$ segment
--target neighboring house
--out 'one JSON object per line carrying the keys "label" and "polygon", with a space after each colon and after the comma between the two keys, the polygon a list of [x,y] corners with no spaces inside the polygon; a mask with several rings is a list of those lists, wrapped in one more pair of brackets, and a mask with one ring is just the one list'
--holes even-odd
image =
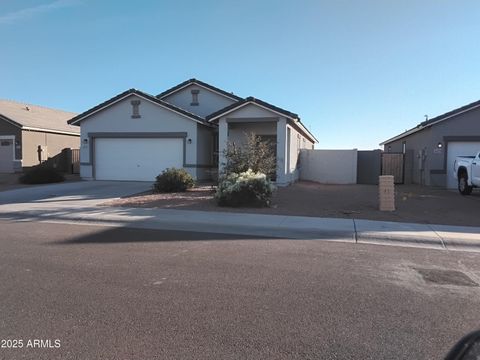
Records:
{"label": "neighboring house", "polygon": [[79,148],[80,143],[78,127],[67,124],[67,120],[76,114],[59,110],[7,100],[0,100],[0,173],[9,173],[19,171],[24,167],[30,167],[39,164],[39,158],[38,145],[41,150],[41,159],[45,160],[58,154],[65,148]]}
{"label": "neighboring house", "polygon": [[287,184],[298,178],[298,160],[300,149],[311,149],[317,140],[302,124],[298,115],[251,97],[243,98],[195,79],[190,79],[155,96],[133,89],[128,90],[72,118],[68,123],[81,126],[80,174],[83,179],[112,180],[134,180],[151,181],[167,167],[185,168],[197,180],[209,179],[212,175],[223,163],[223,152],[228,142],[243,143],[246,133],[252,132],[276,143],[277,171],[276,179],[278,184]]}
{"label": "neighboring house", "polygon": [[411,171],[412,183],[451,188],[457,188],[457,181],[454,176],[453,166],[456,156],[463,155],[473,155],[480,150],[480,100],[423,122],[416,127],[381,143],[384,147],[384,152],[391,152],[410,153],[412,160],[410,164],[411,169],[405,171]]}

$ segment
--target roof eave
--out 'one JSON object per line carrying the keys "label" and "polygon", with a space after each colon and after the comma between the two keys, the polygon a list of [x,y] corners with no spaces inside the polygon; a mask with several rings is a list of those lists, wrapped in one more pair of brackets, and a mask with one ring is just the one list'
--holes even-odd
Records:
{"label": "roof eave", "polygon": [[178,108],[175,106],[151,95],[135,89],[130,89],[113,97],[110,99],[90,109],[67,121],[67,123],[71,125],[75,125],[79,124],[84,120],[93,115],[119,102],[132,95],[135,95],[153,103],[169,110],[198,123],[207,126],[212,126],[204,121],[206,120],[199,117],[194,114],[191,114],[182,109]]}

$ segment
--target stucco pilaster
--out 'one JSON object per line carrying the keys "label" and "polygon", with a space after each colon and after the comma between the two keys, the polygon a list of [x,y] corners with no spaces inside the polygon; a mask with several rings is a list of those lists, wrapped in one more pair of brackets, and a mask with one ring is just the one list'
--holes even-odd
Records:
{"label": "stucco pilaster", "polygon": [[286,144],[286,137],[287,125],[286,118],[280,117],[277,123],[277,177],[276,181],[279,185],[287,183],[286,174],[287,170],[286,165],[287,167],[286,160],[286,153],[287,149]]}
{"label": "stucco pilaster", "polygon": [[225,151],[227,147],[228,141],[228,124],[225,117],[221,117],[218,124],[219,125],[218,132],[218,138],[219,144],[218,148],[219,154],[219,173],[220,175],[223,171],[223,164],[225,164],[226,160],[224,154]]}

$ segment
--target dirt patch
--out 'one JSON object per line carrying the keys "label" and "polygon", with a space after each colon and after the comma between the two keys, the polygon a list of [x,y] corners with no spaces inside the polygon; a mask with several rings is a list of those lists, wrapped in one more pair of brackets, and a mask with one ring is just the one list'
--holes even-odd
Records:
{"label": "dirt patch", "polygon": [[374,185],[326,185],[309,182],[299,182],[287,187],[278,188],[273,197],[271,208],[236,208],[218,207],[214,200],[214,189],[210,186],[201,186],[190,190],[185,193],[165,194],[147,194],[117,200],[104,204],[109,206],[148,207],[212,211],[271,214],[322,217],[349,218],[404,222],[474,226],[480,226],[480,220],[478,216],[480,208],[480,192],[476,191],[470,196],[462,196],[455,191],[412,185],[402,185],[396,186],[396,204],[397,210],[392,212],[379,212],[378,207],[378,187]]}
{"label": "dirt patch", "polygon": [[150,192],[118,199],[101,204],[105,206],[119,206],[157,208],[170,208],[179,209],[183,208],[187,209],[204,210],[211,210],[214,208],[218,210],[213,198],[215,191],[212,186],[199,186],[181,193],[154,193]]}

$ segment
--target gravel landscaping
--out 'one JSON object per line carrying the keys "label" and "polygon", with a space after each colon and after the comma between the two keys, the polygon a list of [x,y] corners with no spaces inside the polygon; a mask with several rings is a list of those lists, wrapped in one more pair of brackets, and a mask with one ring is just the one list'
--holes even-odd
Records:
{"label": "gravel landscaping", "polygon": [[147,193],[116,200],[103,204],[108,206],[147,207],[209,211],[255,213],[323,217],[351,218],[389,221],[474,226],[480,226],[480,192],[475,191],[469,196],[462,196],[456,191],[412,185],[396,185],[396,211],[390,212],[379,212],[378,207],[378,187],[374,185],[327,185],[301,181],[287,187],[279,188],[274,194],[271,208],[236,208],[220,207],[215,203],[213,187],[208,185],[198,186],[184,193],[162,194]]}

